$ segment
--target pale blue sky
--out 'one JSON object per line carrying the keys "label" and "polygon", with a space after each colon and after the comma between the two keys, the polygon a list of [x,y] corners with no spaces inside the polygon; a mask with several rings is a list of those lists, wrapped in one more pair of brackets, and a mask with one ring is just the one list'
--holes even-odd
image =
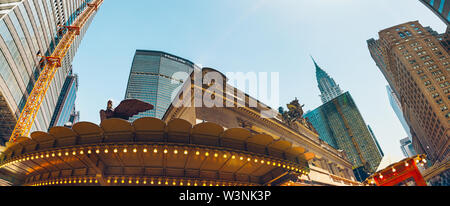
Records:
{"label": "pale blue sky", "polygon": [[134,53],[136,49],[160,50],[188,59],[198,64],[214,68],[224,72],[280,72],[280,103],[284,105],[296,97],[305,105],[306,110],[314,109],[321,105],[315,74],[314,64],[308,55],[312,54],[320,66],[333,77],[343,90],[350,91],[367,124],[371,125],[385,154],[391,155],[394,160],[402,159],[399,140],[407,136],[389,104],[385,87],[387,83],[370,56],[366,43],[367,39],[378,38],[378,31],[396,25],[418,19],[422,25],[431,27],[440,33],[445,31],[445,24],[418,0],[216,0],[141,0],[125,1],[106,0],[84,37],[73,64],[75,73],[79,74],[79,87],[76,107],[81,113],[81,120],[99,123],[99,110],[105,108],[108,99],[123,100]]}

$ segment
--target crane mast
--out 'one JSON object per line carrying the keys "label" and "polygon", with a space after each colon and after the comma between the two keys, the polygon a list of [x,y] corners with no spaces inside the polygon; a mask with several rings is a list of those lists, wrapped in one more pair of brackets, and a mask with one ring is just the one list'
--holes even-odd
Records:
{"label": "crane mast", "polygon": [[87,3],[87,7],[78,17],[72,25],[62,27],[66,31],[57,45],[51,56],[45,57],[44,58],[46,62],[43,69],[30,94],[12,133],[9,142],[15,142],[18,137],[29,136],[31,128],[48,89],[54,77],[56,72],[62,65],[62,61],[75,39],[80,33],[81,30],[85,25],[91,16],[97,11],[99,6],[103,3],[103,0],[95,0],[91,3]]}

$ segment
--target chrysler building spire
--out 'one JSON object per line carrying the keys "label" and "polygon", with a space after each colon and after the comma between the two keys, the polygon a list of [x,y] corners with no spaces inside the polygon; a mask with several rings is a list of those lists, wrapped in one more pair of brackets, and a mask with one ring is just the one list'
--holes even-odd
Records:
{"label": "chrysler building spire", "polygon": [[322,102],[325,103],[337,97],[343,93],[343,92],[340,88],[335,82],[325,71],[320,68],[312,56],[311,56],[316,68],[316,77],[318,82],[318,86],[321,93],[320,97],[321,97]]}

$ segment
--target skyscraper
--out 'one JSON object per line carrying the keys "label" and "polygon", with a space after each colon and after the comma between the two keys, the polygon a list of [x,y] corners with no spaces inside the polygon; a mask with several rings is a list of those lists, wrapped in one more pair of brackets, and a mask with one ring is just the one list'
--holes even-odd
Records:
{"label": "skyscraper", "polygon": [[[40,64],[41,56],[50,56],[60,39],[58,35],[58,25],[71,25],[79,13],[85,9],[90,1],[76,0],[26,0],[22,1],[0,1],[0,145],[9,140],[9,138],[14,128],[15,124],[40,73],[42,65]],[[87,24],[76,38],[68,53],[62,62],[62,66],[57,72],[49,88],[37,115],[32,128],[32,132],[37,130],[44,131],[49,127],[60,93],[71,66],[71,64],[78,46],[86,31],[93,17],[88,20]]]}
{"label": "skyscraper", "polygon": [[421,154],[425,153],[431,162],[446,160],[449,154],[449,130],[450,112],[448,108],[450,104],[450,84],[448,78],[448,73],[450,70],[450,56],[442,46],[437,38],[430,33],[417,21],[413,21],[386,29],[379,32],[379,40],[370,39],[368,44],[371,55],[389,83],[390,86],[400,102],[404,118],[409,126],[412,137],[412,143],[416,152]]}
{"label": "skyscraper", "polygon": [[408,138],[403,138],[405,139],[401,139],[400,141],[402,152],[403,153],[405,157],[411,157],[417,155],[417,154],[414,149],[411,140]]}
{"label": "skyscraper", "polygon": [[172,96],[178,92],[186,79],[197,66],[190,61],[164,52],[157,51],[137,50],[134,57],[128,82],[125,99],[138,99],[154,105],[154,109],[134,116],[129,121],[133,121],[141,117],[151,117],[162,118],[168,108],[173,100]]}
{"label": "skyscraper", "polygon": [[376,169],[381,160],[382,156],[381,148],[378,147],[374,135],[372,135],[349,92],[345,92],[345,93],[320,106],[312,112],[305,115],[307,117],[311,120],[312,114],[321,114],[322,118],[311,122],[315,128],[325,127],[327,132],[323,135],[323,130],[315,129],[319,132],[319,137],[325,136],[328,139],[322,139],[331,145],[335,144],[337,149],[342,149],[353,164],[354,168],[365,167],[368,172],[375,172]]}
{"label": "skyscraper", "polygon": [[390,104],[396,115],[400,121],[404,129],[407,134],[409,139],[413,138],[412,137],[409,127],[404,117],[400,101],[396,95],[392,90],[390,86],[386,86],[387,91]]}
{"label": "skyscraper", "polygon": [[[364,175],[357,175],[357,178],[363,178],[368,176],[367,172],[374,172],[381,160],[383,153],[379,146],[375,136],[369,127],[365,122],[349,92],[343,93],[339,86],[325,71],[321,69],[313,59],[316,70],[316,75],[319,87],[322,94],[321,97],[324,104],[312,111],[304,115],[313,125],[319,134],[319,138],[333,147],[344,151],[346,155],[352,163],[356,173],[364,173]],[[358,179],[362,181],[365,179]]]}
{"label": "skyscraper", "polygon": [[56,106],[49,128],[57,126],[63,126],[67,123],[70,122],[73,124],[77,119],[74,118],[70,119],[75,112],[75,105],[76,95],[78,88],[78,75],[70,73],[66,79]]}
{"label": "skyscraper", "polygon": [[314,59],[313,59],[316,69],[316,76],[318,84],[319,89],[321,93],[320,97],[321,97],[322,102],[325,103],[335,98],[343,93],[343,92],[340,88],[335,82],[325,71],[321,69],[315,61]]}
{"label": "skyscraper", "polygon": [[447,24],[447,26],[450,26],[450,1],[448,0],[418,0],[421,2],[429,8],[437,15],[440,17],[443,22]]}

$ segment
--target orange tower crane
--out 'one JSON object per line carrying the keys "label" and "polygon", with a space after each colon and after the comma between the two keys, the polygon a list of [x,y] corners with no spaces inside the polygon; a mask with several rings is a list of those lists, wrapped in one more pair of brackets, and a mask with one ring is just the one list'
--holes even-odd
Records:
{"label": "orange tower crane", "polygon": [[85,25],[89,18],[97,11],[99,6],[103,3],[103,0],[95,0],[91,3],[88,3],[86,8],[78,17],[72,25],[63,27],[68,30],[62,37],[51,56],[44,58],[46,62],[42,71],[41,72],[39,77],[35,84],[33,89],[29,96],[22,112],[16,124],[9,141],[14,143],[18,137],[29,136],[31,128],[48,89],[53,79],[56,72],[62,65],[62,61],[75,39],[77,35],[79,35],[81,30]]}

